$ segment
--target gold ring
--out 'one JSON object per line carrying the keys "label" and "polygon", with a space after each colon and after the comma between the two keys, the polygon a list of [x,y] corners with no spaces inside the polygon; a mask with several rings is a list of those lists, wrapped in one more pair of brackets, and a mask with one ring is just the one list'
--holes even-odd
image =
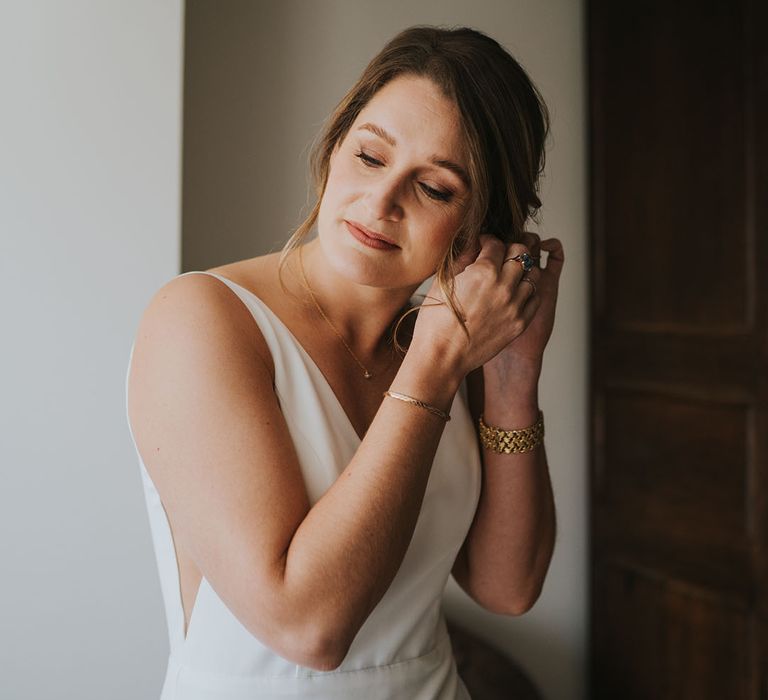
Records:
{"label": "gold ring", "polygon": [[521,282],[527,282],[532,286],[533,290],[532,294],[534,294],[537,292],[537,288],[535,283],[530,279],[527,277],[523,277],[522,279],[521,277]]}

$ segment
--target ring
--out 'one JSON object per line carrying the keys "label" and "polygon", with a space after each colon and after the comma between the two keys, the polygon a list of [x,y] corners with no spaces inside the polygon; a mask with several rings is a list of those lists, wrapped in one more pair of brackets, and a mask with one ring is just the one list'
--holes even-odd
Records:
{"label": "ring", "polygon": [[527,282],[532,286],[533,290],[532,294],[536,294],[537,290],[536,284],[532,280],[527,277],[523,277],[522,279],[521,277],[521,282]]}
{"label": "ring", "polygon": [[530,271],[535,265],[535,261],[540,258],[537,256],[531,256],[525,252],[524,253],[511,257],[507,258],[503,261],[502,265],[509,261],[519,261],[524,272]]}

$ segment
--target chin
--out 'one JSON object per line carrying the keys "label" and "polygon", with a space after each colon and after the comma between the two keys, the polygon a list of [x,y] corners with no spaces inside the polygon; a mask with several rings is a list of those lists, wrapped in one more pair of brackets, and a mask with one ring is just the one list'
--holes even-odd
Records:
{"label": "chin", "polygon": [[385,282],[384,277],[391,277],[392,272],[391,268],[388,275],[374,257],[365,250],[361,250],[358,243],[350,237],[342,220],[335,228],[334,232],[331,236],[318,234],[318,241],[324,257],[335,273],[353,283],[372,286],[379,286]]}

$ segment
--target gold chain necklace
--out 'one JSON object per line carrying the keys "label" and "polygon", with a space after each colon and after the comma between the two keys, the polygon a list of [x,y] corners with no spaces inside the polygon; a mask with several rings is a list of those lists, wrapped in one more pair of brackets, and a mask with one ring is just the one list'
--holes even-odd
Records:
{"label": "gold chain necklace", "polygon": [[[331,328],[335,334],[340,340],[350,355],[363,372],[363,376],[367,379],[371,379],[374,375],[362,364],[342,335],[336,328],[327,316],[317,301],[314,293],[307,279],[303,264],[302,249],[300,246],[299,251],[299,259],[300,267],[303,279],[313,302],[318,311],[326,322]],[[390,357],[390,362],[387,366],[387,370],[393,361]]]}

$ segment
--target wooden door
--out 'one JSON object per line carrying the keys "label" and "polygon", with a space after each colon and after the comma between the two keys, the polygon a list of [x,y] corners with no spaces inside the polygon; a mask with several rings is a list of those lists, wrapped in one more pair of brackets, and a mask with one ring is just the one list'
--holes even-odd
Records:
{"label": "wooden door", "polygon": [[630,699],[763,700],[768,698],[768,208],[768,3],[756,0],[705,2],[591,0],[588,4],[591,214],[591,591],[590,698]]}

